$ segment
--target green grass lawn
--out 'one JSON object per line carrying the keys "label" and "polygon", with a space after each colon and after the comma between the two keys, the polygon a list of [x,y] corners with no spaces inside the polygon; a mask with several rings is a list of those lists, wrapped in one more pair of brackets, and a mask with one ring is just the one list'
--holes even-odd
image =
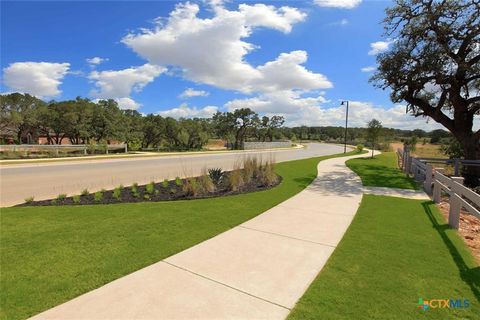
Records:
{"label": "green grass lawn", "polygon": [[318,161],[333,157],[329,156],[281,163],[275,169],[284,179],[277,188],[261,192],[211,199],[171,202],[81,206],[37,207],[2,208],[0,215],[0,251],[1,319],[23,319],[66,301],[118,278],[170,256],[229,229],[250,219],[301,191],[316,177]]}
{"label": "green grass lawn", "polygon": [[397,160],[397,155],[393,152],[386,152],[371,158],[360,158],[347,161],[347,166],[352,170],[359,175],[364,186],[385,187],[408,189],[417,189],[419,188],[412,178],[407,177],[402,171],[398,169]]}
{"label": "green grass lawn", "polygon": [[[347,232],[322,271],[290,314],[289,319],[468,319],[480,319],[480,267],[475,262],[462,240],[453,229],[449,229],[445,221],[432,202],[368,195],[364,195],[360,208]],[[432,309],[424,311],[417,308],[419,298],[428,299],[469,299],[470,308],[462,309]]]}

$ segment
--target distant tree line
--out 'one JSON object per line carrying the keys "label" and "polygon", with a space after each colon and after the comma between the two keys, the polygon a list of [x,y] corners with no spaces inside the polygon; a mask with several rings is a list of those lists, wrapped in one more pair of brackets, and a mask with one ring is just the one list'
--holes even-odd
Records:
{"label": "distant tree line", "polygon": [[[218,112],[210,118],[176,119],[153,114],[143,115],[137,111],[120,109],[114,100],[101,100],[97,102],[81,98],[77,98],[73,100],[45,102],[28,94],[14,93],[0,96],[0,133],[4,144],[8,136],[16,143],[37,143],[40,136],[50,144],[61,144],[66,138],[73,144],[127,142],[131,149],[150,148],[173,150],[188,150],[201,149],[211,139],[223,139],[231,149],[243,149],[243,141],[308,140],[335,142],[343,142],[345,132],[343,127],[309,127],[305,126],[289,128],[284,126],[285,119],[281,116],[260,116],[255,112],[247,108],[238,109],[230,112]],[[382,140],[387,141],[412,137],[429,138],[432,143],[438,143],[445,138],[449,138],[451,134],[443,130],[436,130],[429,132],[421,130],[405,130],[382,128]],[[349,143],[362,143],[367,135],[366,128],[349,128],[347,139]]]}

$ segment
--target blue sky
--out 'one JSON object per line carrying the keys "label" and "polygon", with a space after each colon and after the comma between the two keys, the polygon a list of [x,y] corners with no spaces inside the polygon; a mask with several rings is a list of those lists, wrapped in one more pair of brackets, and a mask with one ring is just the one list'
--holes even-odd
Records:
{"label": "blue sky", "polygon": [[351,125],[362,126],[373,117],[380,119],[386,127],[436,129],[436,124],[405,115],[405,106],[391,103],[388,91],[377,90],[368,81],[375,66],[375,53],[387,50],[392,41],[384,37],[381,22],[386,7],[393,4],[389,1],[333,0],[282,1],[206,1],[177,1],[63,1],[51,2],[1,1],[1,42],[2,92],[28,92],[46,100],[70,99],[80,96],[92,99],[113,98],[124,108],[134,108],[143,113],[156,113],[176,117],[208,116],[217,111],[231,110],[238,107],[249,107],[262,114],[283,114],[289,125],[342,125],[344,117],[344,108],[339,106],[341,99],[351,100]]}

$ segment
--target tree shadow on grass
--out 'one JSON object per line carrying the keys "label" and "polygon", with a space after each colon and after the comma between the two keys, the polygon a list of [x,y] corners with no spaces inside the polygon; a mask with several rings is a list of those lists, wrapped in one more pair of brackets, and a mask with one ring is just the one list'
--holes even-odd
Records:
{"label": "tree shadow on grass", "polygon": [[440,224],[430,208],[430,206],[434,202],[429,201],[427,202],[423,202],[422,205],[435,230],[438,232],[449,251],[453,259],[459,270],[461,278],[469,285],[477,300],[480,301],[480,267],[471,268],[466,264],[461,252],[460,253],[456,246],[445,231],[450,229],[449,224]]}

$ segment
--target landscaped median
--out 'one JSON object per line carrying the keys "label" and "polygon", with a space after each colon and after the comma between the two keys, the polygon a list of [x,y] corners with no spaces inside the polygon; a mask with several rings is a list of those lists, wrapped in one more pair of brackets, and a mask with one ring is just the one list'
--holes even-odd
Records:
{"label": "landscaped median", "polygon": [[277,164],[276,171],[282,178],[281,184],[275,188],[260,192],[224,197],[188,201],[135,203],[129,204],[40,207],[22,207],[2,209],[1,216],[1,297],[1,319],[23,319],[66,301],[118,278],[175,254],[244,222],[298,193],[313,181],[317,174],[317,163],[322,160],[343,155],[320,157]]}
{"label": "landscaped median", "polygon": [[[449,228],[445,220],[433,202],[372,195],[364,195],[361,205],[352,223],[322,271],[298,303],[290,315],[290,319],[476,319],[480,313],[480,268],[455,230]],[[351,159],[346,164],[361,177],[364,185],[384,187],[411,188],[416,187],[413,181],[396,168],[394,154],[384,153],[372,159]]]}

